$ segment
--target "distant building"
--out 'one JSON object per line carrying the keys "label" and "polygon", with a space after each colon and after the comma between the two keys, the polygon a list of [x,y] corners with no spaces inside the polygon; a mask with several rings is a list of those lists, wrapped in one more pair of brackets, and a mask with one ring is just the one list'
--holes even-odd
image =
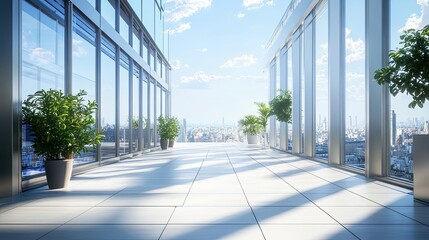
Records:
{"label": "distant building", "polygon": [[424,126],[424,133],[429,133],[429,121],[425,121]]}

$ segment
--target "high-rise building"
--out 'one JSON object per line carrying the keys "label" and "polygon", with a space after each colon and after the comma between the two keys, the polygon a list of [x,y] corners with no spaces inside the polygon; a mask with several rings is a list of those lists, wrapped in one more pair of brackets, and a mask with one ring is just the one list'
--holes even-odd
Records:
{"label": "high-rise building", "polygon": [[396,114],[394,110],[392,110],[390,116],[390,126],[391,124],[390,131],[390,138],[391,138],[390,142],[391,146],[396,146],[397,142],[397,138],[396,121]]}
{"label": "high-rise building", "polygon": [[425,121],[424,126],[424,133],[428,134],[429,132],[429,121]]}
{"label": "high-rise building", "polygon": [[21,108],[19,104],[25,100],[28,95],[42,89],[57,89],[69,94],[77,93],[81,89],[87,90],[87,100],[94,100],[98,103],[97,118],[97,128],[102,129],[105,136],[97,150],[75,154],[75,164],[81,170],[87,169],[142,153],[144,149],[159,146],[156,127],[158,115],[170,115],[170,65],[168,59],[168,49],[164,27],[164,15],[163,0],[43,0],[5,0],[0,2],[0,13],[2,25],[2,37],[0,41],[3,48],[0,60],[2,66],[0,94],[0,134],[2,138],[0,146],[2,157],[0,164],[0,197],[13,195],[28,187],[44,181],[44,171],[43,160],[38,158],[34,153],[32,145],[33,141],[28,127],[20,123]]}

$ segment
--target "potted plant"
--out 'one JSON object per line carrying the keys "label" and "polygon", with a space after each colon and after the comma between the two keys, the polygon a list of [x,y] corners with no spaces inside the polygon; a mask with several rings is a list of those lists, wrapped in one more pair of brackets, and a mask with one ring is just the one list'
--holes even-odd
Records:
{"label": "potted plant", "polygon": [[262,135],[263,145],[265,148],[266,138],[266,129],[268,122],[268,120],[271,115],[270,107],[266,104],[262,102],[256,102],[254,103],[258,106],[258,110],[259,116],[258,115],[259,123],[262,127]]}
{"label": "potted plant", "polygon": [[179,136],[180,132],[180,125],[178,119],[175,117],[171,116],[167,118],[167,119],[169,126],[169,138],[168,136],[169,143],[168,147],[173,148],[174,146],[175,139]]}
{"label": "potted plant", "polygon": [[160,137],[161,148],[162,150],[166,150],[168,146],[169,132],[170,132],[169,128],[168,119],[166,118],[162,115],[161,114],[158,118],[158,123],[157,127],[158,133]]}
{"label": "potted plant", "polygon": [[85,101],[84,98],[86,92],[82,90],[77,95],[64,95],[61,91],[50,89],[49,91],[41,90],[28,97],[23,103],[22,111],[23,115],[23,123],[28,124],[34,137],[34,142],[33,147],[36,154],[44,159],[47,181],[50,189],[63,188],[68,186],[71,176],[73,164],[73,154],[88,150],[90,144],[93,148],[100,143],[102,135],[97,132],[93,115],[97,109],[97,105],[95,101]]}
{"label": "potted plant", "polygon": [[253,115],[246,115],[244,118],[239,121],[239,125],[242,127],[243,131],[247,136],[248,145],[249,144],[257,144],[258,142],[258,135],[261,131],[262,127],[259,120],[257,116]]}
{"label": "potted plant", "polygon": [[[412,29],[404,31],[400,38],[402,46],[389,52],[389,61],[387,66],[375,71],[374,77],[378,84],[388,84],[391,95],[395,96],[399,93],[405,93],[411,96],[413,100],[408,104],[408,108],[423,107],[426,100],[429,100],[429,25],[419,30]],[[429,135],[425,134],[415,134],[413,137],[413,145],[414,181],[414,197],[421,200],[429,202],[429,189],[427,183],[429,176]]]}

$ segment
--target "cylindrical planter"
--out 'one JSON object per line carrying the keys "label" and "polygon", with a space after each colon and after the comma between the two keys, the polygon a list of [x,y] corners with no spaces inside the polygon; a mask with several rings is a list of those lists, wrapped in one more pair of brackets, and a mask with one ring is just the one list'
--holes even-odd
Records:
{"label": "cylindrical planter", "polygon": [[162,139],[160,140],[161,148],[162,150],[166,150],[168,146],[168,140]]}
{"label": "cylindrical planter", "polygon": [[73,165],[73,159],[66,159],[62,160],[46,160],[45,162],[45,166],[46,176],[49,188],[50,189],[66,188],[69,185],[72,173]]}
{"label": "cylindrical planter", "polygon": [[168,148],[169,146],[169,148],[173,148],[174,146],[175,141],[173,140],[169,140]]}
{"label": "cylindrical planter", "polygon": [[259,135],[249,135],[248,133],[247,138],[248,144],[257,144],[259,139],[258,136]]}

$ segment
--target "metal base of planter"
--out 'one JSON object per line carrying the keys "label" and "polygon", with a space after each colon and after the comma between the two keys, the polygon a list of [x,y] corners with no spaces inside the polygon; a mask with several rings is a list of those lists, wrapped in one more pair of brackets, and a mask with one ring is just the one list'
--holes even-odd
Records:
{"label": "metal base of planter", "polygon": [[424,201],[429,203],[429,134],[417,134],[413,136],[413,147],[412,151],[413,155],[414,171],[414,198],[420,200]]}
{"label": "metal base of planter", "polygon": [[72,173],[73,165],[73,159],[66,159],[64,160],[49,160],[45,161],[46,176],[49,188],[50,189],[66,188],[69,185]]}

